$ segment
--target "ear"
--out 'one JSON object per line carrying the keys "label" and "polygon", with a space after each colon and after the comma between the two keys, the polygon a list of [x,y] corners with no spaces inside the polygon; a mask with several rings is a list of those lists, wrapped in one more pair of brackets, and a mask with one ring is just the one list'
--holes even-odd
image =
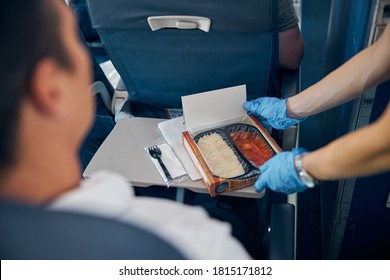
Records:
{"label": "ear", "polygon": [[30,97],[36,109],[43,114],[52,116],[57,117],[62,117],[65,111],[65,106],[61,84],[61,74],[62,72],[60,66],[52,59],[44,59],[37,64],[32,75],[30,82]]}

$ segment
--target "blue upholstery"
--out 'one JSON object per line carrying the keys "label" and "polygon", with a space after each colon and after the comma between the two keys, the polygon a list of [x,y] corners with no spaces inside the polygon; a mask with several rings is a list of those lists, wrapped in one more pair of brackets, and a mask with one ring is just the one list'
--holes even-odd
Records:
{"label": "blue upholstery", "polygon": [[[109,56],[127,88],[132,105],[134,116],[167,118],[164,108],[182,108],[181,96],[243,84],[247,85],[248,101],[263,96],[279,96],[278,21],[278,1],[266,0],[226,0],[222,1],[214,0],[181,1],[175,0],[163,1],[147,0],[87,0],[92,25],[98,32]],[[194,30],[162,29],[155,31],[151,30],[147,21],[148,16],[183,15],[206,17],[211,20],[211,27],[209,32]],[[251,237],[259,239],[259,229],[268,228],[265,213],[260,213],[265,225],[258,226],[254,217],[245,229],[244,240],[251,244],[250,252],[255,256],[258,249]],[[207,209],[213,216],[233,224],[236,220],[231,214],[229,201],[223,209]],[[240,204],[253,205],[244,199],[234,198],[234,207],[241,209]],[[288,91],[297,92],[290,82],[285,82],[284,87]],[[215,199],[225,200],[229,197],[220,197]],[[278,238],[274,238],[272,242],[277,243]],[[290,231],[283,231],[292,236]],[[196,199],[202,200],[199,194]]]}
{"label": "blue upholstery", "polygon": [[[100,146],[110,133],[115,126],[115,122],[112,113],[106,107],[100,95],[96,95],[96,101],[95,120],[85,140],[84,141],[80,150],[80,157],[82,165],[83,171],[87,166],[94,155]],[[90,57],[93,64],[94,81],[101,81],[105,86],[111,98],[113,96],[114,90],[100,66],[98,62],[92,54],[90,49],[88,48],[88,44],[83,34],[80,29],[79,35],[81,41],[90,52]]]}
{"label": "blue upholstery", "polygon": [[86,1],[84,0],[70,0],[69,3],[70,7],[74,10],[80,30],[85,38],[87,42],[96,42],[100,40],[98,33],[92,28],[86,5]]}
{"label": "blue upholstery", "polygon": [[7,202],[0,200],[0,222],[1,226],[0,237],[0,256],[2,260],[9,259],[107,259],[183,259],[182,255],[170,245],[151,233],[134,226],[96,217],[84,215],[49,211],[41,208]]}
{"label": "blue upholstery", "polygon": [[[155,108],[181,108],[181,96],[221,88],[243,84],[247,84],[248,100],[267,95],[273,95],[277,89],[278,53],[278,32],[277,28],[278,14],[278,1],[266,0],[250,0],[244,1],[227,0],[223,1],[209,0],[188,1],[120,0],[103,1],[99,0],[87,0],[93,26],[98,32],[111,59],[125,83],[131,101],[138,106],[151,106],[150,111],[156,111]],[[152,32],[147,21],[148,16],[179,15],[204,16],[211,19],[210,32],[194,30],[163,29]],[[145,111],[139,110],[134,113],[139,116],[152,116],[157,117],[160,115],[151,115]]]}

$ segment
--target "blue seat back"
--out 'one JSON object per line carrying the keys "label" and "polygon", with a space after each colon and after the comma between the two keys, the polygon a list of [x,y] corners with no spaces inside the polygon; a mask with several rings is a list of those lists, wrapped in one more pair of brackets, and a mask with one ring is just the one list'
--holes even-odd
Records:
{"label": "blue seat back", "polygon": [[183,259],[182,255],[168,243],[151,233],[130,224],[125,224],[111,220],[86,215],[48,211],[44,209],[0,200],[0,256],[2,260],[19,259],[78,259],[103,259]]}
{"label": "blue seat back", "polygon": [[[227,0],[223,1],[211,0],[183,1],[174,0],[166,1],[144,0],[87,0],[93,27],[97,30],[112,61],[123,79],[133,104],[148,105],[154,108],[181,108],[181,96],[243,84],[247,84],[248,100],[267,95],[273,95],[277,87],[278,57],[278,1],[266,0],[249,0],[243,1]],[[207,17],[212,21],[209,33],[200,30],[164,29],[152,31],[146,19],[151,16],[164,16],[167,15],[183,15]]]}

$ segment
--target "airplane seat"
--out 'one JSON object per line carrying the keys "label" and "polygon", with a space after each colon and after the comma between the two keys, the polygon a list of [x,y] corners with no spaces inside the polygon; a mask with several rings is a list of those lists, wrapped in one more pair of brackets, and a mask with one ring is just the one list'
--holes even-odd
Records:
{"label": "airplane seat", "polygon": [[[244,84],[247,86],[247,99],[252,100],[262,96],[287,97],[297,93],[299,71],[286,71],[286,75],[279,77],[278,41],[278,1],[266,0],[249,0],[244,3],[231,0],[223,1],[203,0],[188,2],[174,0],[161,2],[149,0],[113,0],[109,1],[87,0],[92,26],[97,30],[109,57],[122,78],[119,90],[127,90],[132,109],[132,115],[139,117],[167,118],[175,116],[182,107],[181,96]],[[296,139],[296,127],[290,130],[276,135],[283,147],[294,147]],[[267,212],[271,220],[276,216],[287,216],[293,219],[290,206],[283,211],[271,211],[275,206],[271,203]],[[293,258],[293,246],[289,246],[287,255],[270,254],[282,258]],[[289,228],[284,231],[294,238],[294,231]],[[273,244],[270,237],[266,246]],[[294,228],[294,222],[289,224]],[[282,202],[287,200],[285,195]]]}
{"label": "airplane seat", "polygon": [[68,4],[72,9],[76,17],[77,23],[82,34],[85,39],[87,45],[90,50],[99,63],[105,62],[108,58],[103,46],[103,45],[97,32],[92,26],[91,21],[89,17],[88,10],[86,4],[86,0],[67,0]]}
{"label": "airplane seat", "polygon": [[[149,232],[135,226],[107,219],[81,214],[50,211],[43,208],[2,200],[0,204],[0,221],[2,228],[0,235],[0,256],[2,260],[13,260],[17,259],[32,260],[49,260],[62,259],[84,260],[136,259],[140,260],[159,259],[184,259],[181,253],[160,238]],[[294,228],[293,224],[294,207],[289,204],[274,204],[272,208],[271,230],[266,245],[268,259],[294,259]]]}
{"label": "airplane seat", "polygon": [[76,16],[77,22],[80,29],[83,35],[88,43],[96,42],[100,42],[100,38],[97,32],[92,26],[91,22],[89,18],[88,11],[86,5],[86,1],[84,0],[69,0],[69,5],[73,10]]}
{"label": "airplane seat", "polygon": [[80,158],[83,170],[85,169],[100,146],[108,136],[114,127],[115,123],[113,114],[111,110],[111,105],[115,90],[100,66],[93,52],[79,26],[79,34],[80,40],[85,46],[88,49],[93,68],[94,81],[90,88],[91,93],[95,96],[95,120],[85,140],[84,141],[80,150]]}
{"label": "airplane seat", "polygon": [[0,234],[0,256],[2,260],[24,259],[29,260],[63,260],[67,259],[80,260],[116,260],[123,259],[130,260],[134,259],[143,260],[168,259],[184,259],[183,255],[168,243],[151,233],[135,226],[107,219],[80,214],[51,211],[39,207],[31,206],[3,200],[0,204],[0,223],[2,227]]}
{"label": "airplane seat", "polygon": [[93,27],[97,30],[110,59],[122,78],[127,89],[134,116],[167,118],[166,109],[181,109],[181,96],[243,84],[247,84],[248,100],[254,99],[261,96],[278,94],[278,1],[264,0],[253,0],[242,3],[231,0],[222,2],[206,0],[187,2],[173,0],[161,2],[149,0],[140,1],[132,0],[122,0],[104,1],[88,0],[87,2]]}

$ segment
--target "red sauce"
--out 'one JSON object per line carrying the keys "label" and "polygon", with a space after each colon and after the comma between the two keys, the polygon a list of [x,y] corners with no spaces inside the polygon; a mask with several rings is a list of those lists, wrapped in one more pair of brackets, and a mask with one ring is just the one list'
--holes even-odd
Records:
{"label": "red sauce", "polygon": [[267,143],[262,137],[251,132],[244,132],[240,133],[236,132],[230,134],[233,140],[235,145],[240,151],[252,164],[258,168],[262,165],[269,159],[273,157],[275,153],[274,152]]}

